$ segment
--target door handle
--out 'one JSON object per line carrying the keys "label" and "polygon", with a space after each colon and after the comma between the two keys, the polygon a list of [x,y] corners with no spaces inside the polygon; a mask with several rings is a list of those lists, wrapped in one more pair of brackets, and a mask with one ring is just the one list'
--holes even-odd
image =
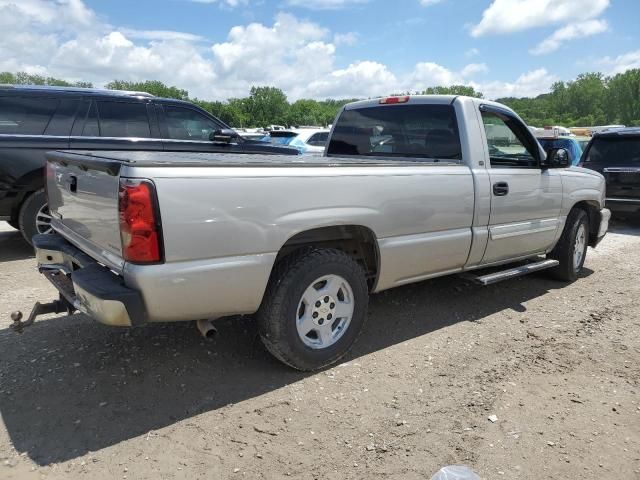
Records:
{"label": "door handle", "polygon": [[68,175],[64,180],[65,185],[67,189],[70,193],[76,193],[77,191],[77,177],[74,175]]}
{"label": "door handle", "polygon": [[509,192],[509,187],[508,183],[504,182],[498,182],[494,184],[493,185],[493,192],[495,196],[506,196]]}

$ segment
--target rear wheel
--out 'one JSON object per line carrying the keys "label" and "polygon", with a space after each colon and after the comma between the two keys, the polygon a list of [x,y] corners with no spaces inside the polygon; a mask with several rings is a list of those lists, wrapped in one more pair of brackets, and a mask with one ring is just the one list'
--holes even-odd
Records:
{"label": "rear wheel", "polygon": [[568,217],[561,237],[557,245],[548,256],[559,261],[559,265],[551,270],[550,273],[553,277],[559,280],[571,282],[576,280],[583,267],[586,257],[589,234],[589,221],[587,213],[581,209],[575,209],[570,212]]}
{"label": "rear wheel", "polygon": [[368,302],[368,290],[364,271],[356,261],[341,251],[330,249],[308,250],[295,254],[281,262],[276,268],[265,295],[265,299],[257,315],[262,341],[270,352],[281,361],[294,368],[307,371],[315,370],[336,362],[348,352],[362,330],[365,322]]}
{"label": "rear wheel", "polygon": [[18,221],[20,231],[27,242],[31,244],[33,236],[40,233],[52,233],[51,218],[49,212],[45,190],[41,189],[27,196],[20,210]]}

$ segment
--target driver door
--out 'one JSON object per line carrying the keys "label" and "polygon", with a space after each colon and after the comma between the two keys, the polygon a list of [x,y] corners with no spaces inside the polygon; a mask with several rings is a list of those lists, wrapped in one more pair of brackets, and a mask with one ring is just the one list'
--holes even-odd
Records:
{"label": "driver door", "polygon": [[559,220],[562,198],[562,188],[561,177],[555,169],[542,169],[540,165],[541,153],[537,141],[526,126],[511,112],[496,107],[482,105],[481,112],[487,149],[491,194],[491,209],[489,225],[489,239],[482,263],[489,264],[523,256],[545,252],[554,243],[557,229],[562,226]]}

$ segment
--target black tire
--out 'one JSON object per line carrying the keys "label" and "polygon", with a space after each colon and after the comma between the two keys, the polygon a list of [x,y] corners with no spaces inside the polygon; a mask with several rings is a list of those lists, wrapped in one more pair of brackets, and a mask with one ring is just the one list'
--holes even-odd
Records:
{"label": "black tire", "polygon": [[[588,246],[589,226],[589,218],[586,212],[581,209],[573,209],[569,214],[561,237],[554,249],[548,255],[549,258],[557,260],[561,263],[549,271],[552,277],[560,281],[572,282],[576,280],[583,267],[585,261]],[[584,227],[585,238],[581,261],[576,267],[574,260],[574,255],[578,233],[581,227]]]}
{"label": "black tire", "polygon": [[[339,250],[331,249],[306,249],[288,256],[277,265],[272,275],[262,304],[257,314],[258,323],[261,339],[268,350],[278,359],[293,368],[304,371],[316,370],[336,362],[348,352],[361,332],[366,321],[368,304],[368,289],[364,271],[354,259]],[[331,345],[324,348],[313,348],[304,343],[299,334],[296,324],[304,292],[317,280],[327,275],[336,275],[347,281],[353,293],[353,314],[341,337]]]}
{"label": "black tire", "polygon": [[32,244],[32,237],[38,233],[43,233],[38,230],[36,221],[38,213],[47,203],[47,197],[43,188],[32,193],[26,198],[21,207],[18,218],[18,227],[24,238],[29,244]]}

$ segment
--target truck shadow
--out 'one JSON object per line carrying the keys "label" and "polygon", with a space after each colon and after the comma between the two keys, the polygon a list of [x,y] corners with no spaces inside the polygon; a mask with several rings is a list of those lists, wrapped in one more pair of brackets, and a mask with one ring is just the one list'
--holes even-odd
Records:
{"label": "truck shadow", "polygon": [[[156,325],[129,330],[104,327],[81,315],[39,321],[20,336],[7,329],[0,331],[0,412],[14,447],[41,466],[75,458],[194,416],[246,400],[297,382],[311,374],[293,371],[271,358],[261,345],[252,318],[231,318],[218,320],[219,336],[212,341],[203,340],[191,323]],[[348,361],[461,322],[478,322],[502,310],[526,311],[525,302],[565,286],[541,276],[530,276],[490,287],[480,287],[456,277],[446,277],[388,291],[372,297],[368,323]]]}
{"label": "truck shadow", "polygon": [[0,231],[0,262],[6,262],[10,261],[23,260],[34,256],[34,250],[24,239],[19,231],[10,229],[10,227],[1,226],[3,227]]}
{"label": "truck shadow", "polygon": [[620,234],[636,236],[640,236],[640,218],[622,218],[614,217],[611,221],[609,229],[610,232]]}

